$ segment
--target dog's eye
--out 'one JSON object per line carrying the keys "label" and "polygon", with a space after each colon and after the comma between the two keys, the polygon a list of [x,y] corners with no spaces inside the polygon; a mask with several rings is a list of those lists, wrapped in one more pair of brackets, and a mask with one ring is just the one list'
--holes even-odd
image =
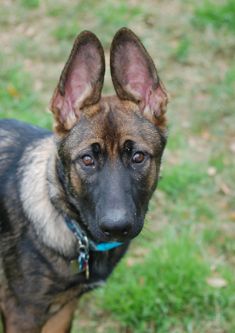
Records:
{"label": "dog's eye", "polygon": [[95,163],[94,162],[93,158],[89,155],[85,155],[82,157],[82,161],[85,166],[94,166]]}
{"label": "dog's eye", "polygon": [[135,163],[142,163],[145,159],[145,154],[142,152],[137,152],[133,155],[132,160],[132,162]]}

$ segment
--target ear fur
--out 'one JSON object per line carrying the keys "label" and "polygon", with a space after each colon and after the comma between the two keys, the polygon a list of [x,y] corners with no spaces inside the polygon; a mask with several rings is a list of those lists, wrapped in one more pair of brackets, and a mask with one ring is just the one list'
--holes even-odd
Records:
{"label": "ear fur", "polygon": [[54,93],[50,104],[50,108],[54,115],[55,121],[55,128],[56,132],[65,132],[71,129],[78,120],[82,109],[86,106],[94,105],[99,101],[103,84],[105,69],[105,61],[103,48],[98,38],[91,32],[87,31],[83,31],[75,40],[71,53],[65,65]]}
{"label": "ear fur", "polygon": [[166,90],[161,82],[153,61],[143,45],[135,34],[130,30],[126,28],[123,28],[118,31],[114,37],[111,47],[110,65],[112,78],[115,90],[119,98],[125,100],[130,100],[139,104],[140,110],[148,119],[156,124],[162,124],[164,121],[164,113],[165,113],[168,100]]}

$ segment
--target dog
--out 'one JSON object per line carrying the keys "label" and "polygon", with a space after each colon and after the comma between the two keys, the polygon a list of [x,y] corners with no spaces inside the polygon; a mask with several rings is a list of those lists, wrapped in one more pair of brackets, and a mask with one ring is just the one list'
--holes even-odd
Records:
{"label": "dog", "polygon": [[138,235],[142,229],[149,201],[157,185],[162,156],[167,139],[166,120],[165,113],[168,100],[166,89],[160,79],[153,61],[136,35],[130,29],[122,28],[115,35],[112,42],[110,54],[110,65],[112,81],[116,92],[115,96],[101,97],[105,68],[105,60],[103,48],[99,40],[92,32],[84,31],[76,39],[51,100],[50,106],[54,119],[54,129],[53,134],[49,131],[14,120],[0,120],[0,311],[5,333],[61,333],[70,332],[77,299],[84,293],[100,285],[106,280],[125,253],[132,239]]}

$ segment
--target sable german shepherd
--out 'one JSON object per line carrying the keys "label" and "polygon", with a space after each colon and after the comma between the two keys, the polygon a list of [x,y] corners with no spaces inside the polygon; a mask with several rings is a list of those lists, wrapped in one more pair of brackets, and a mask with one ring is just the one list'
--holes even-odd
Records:
{"label": "sable german shepherd", "polygon": [[[84,31],[77,37],[68,60],[63,70],[51,101],[50,108],[54,116],[54,134],[42,129],[13,120],[0,120],[0,311],[5,333],[69,333],[77,298],[87,291],[103,283],[126,251],[131,240],[138,235],[142,228],[149,200],[157,184],[162,154],[166,143],[166,123],[165,114],[167,102],[167,94],[160,80],[153,62],[146,50],[134,33],[123,27],[114,37],[111,48],[111,75],[117,96],[101,97],[105,68],[104,52],[101,43],[93,33]],[[74,260],[78,262],[76,270],[72,269]]]}

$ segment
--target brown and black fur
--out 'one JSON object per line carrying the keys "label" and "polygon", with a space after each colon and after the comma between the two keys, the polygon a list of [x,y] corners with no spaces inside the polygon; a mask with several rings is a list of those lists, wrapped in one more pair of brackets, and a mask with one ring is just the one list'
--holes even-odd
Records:
{"label": "brown and black fur", "polygon": [[[62,333],[69,332],[77,298],[87,291],[103,283],[125,252],[132,238],[138,235],[142,228],[149,200],[157,184],[162,154],[166,143],[165,113],[167,97],[152,60],[139,40],[130,30],[123,28],[115,35],[111,48],[111,73],[117,96],[101,97],[105,66],[103,49],[97,37],[90,32],[82,32],[76,40],[70,56],[61,75],[59,83],[52,98],[50,107],[55,119],[54,134],[42,129],[13,120],[1,120],[0,125],[0,311],[6,333]],[[70,262],[78,256],[76,239],[66,225],[64,219],[65,214],[76,221],[91,240],[97,243],[121,240],[124,245],[106,252],[90,252],[89,262],[90,276],[87,280],[84,273],[73,273]]]}

